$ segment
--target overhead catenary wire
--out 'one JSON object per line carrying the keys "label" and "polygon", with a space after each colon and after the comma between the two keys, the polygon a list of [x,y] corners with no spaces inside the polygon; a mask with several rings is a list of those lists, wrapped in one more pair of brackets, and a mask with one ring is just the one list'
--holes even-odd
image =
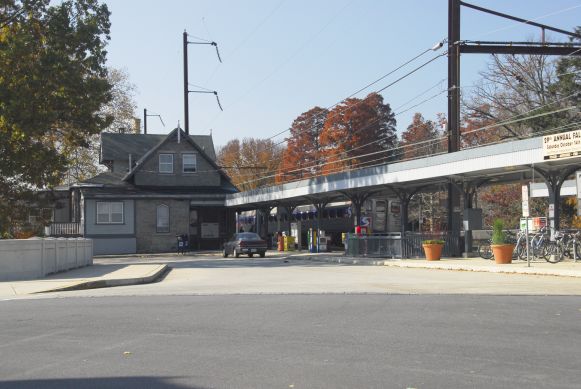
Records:
{"label": "overhead catenary wire", "polygon": [[[568,99],[576,95],[578,93],[574,93],[563,98],[560,98],[553,101],[520,114],[514,115],[504,120],[506,121],[513,119],[548,106]],[[324,157],[322,158],[318,158],[310,165],[304,166],[297,170],[296,171],[315,168],[322,166],[321,162],[329,157]],[[277,175],[294,172],[296,170],[283,170],[279,169],[269,171],[275,174],[265,177],[260,179],[276,177]],[[502,126],[502,123],[497,123],[496,125],[486,126],[468,132],[462,133],[462,136],[468,133],[485,130],[489,128]],[[351,152],[354,150],[359,149],[384,140],[385,139],[380,139],[347,151],[345,152]],[[410,144],[403,145],[399,147],[409,147],[418,144],[434,142],[434,138],[421,142]],[[376,120],[357,130],[358,132],[376,123],[379,120]],[[546,115],[563,112],[562,108],[543,114]],[[356,155],[343,160],[360,158],[362,155]],[[535,118],[539,116],[532,117],[527,117],[519,121]],[[389,151],[393,149],[382,150],[377,153]],[[445,90],[440,93],[446,92],[448,90]]]}
{"label": "overhead catenary wire", "polygon": [[[313,168],[323,166],[332,163],[337,163],[364,157],[375,155],[409,147],[420,144],[431,143],[439,140],[437,139],[429,139],[422,141],[416,142],[409,144],[401,145],[387,149],[382,150],[364,154],[360,155],[353,156],[329,162],[322,163],[318,162],[310,166],[300,168],[288,171],[282,171],[282,173],[289,173],[302,170],[308,168]],[[470,131],[470,133],[487,129],[492,128],[489,126],[486,126]],[[559,109],[554,111],[542,114],[544,116],[560,112],[563,112],[563,109]],[[279,173],[276,174],[262,177],[259,179],[271,178],[276,177]],[[536,115],[532,117],[523,118],[523,120],[539,117],[540,116]],[[566,109],[573,109],[577,107],[570,107]],[[449,135],[443,136],[444,140]],[[497,127],[500,125],[492,126],[493,127]]]}
{"label": "overhead catenary wire", "polygon": [[[510,123],[504,123],[506,122],[556,103],[561,102],[577,95],[579,93],[574,93],[565,97],[557,99],[553,101],[520,114],[514,115],[508,118],[503,122],[478,128],[461,134],[462,136],[471,133],[501,126]],[[309,168],[316,168],[321,166],[322,160],[325,160],[329,157],[325,157],[321,158],[317,158],[311,165],[305,166],[298,170],[303,170]],[[385,139],[379,139],[344,152],[349,152],[369,146],[375,143],[379,143]],[[546,113],[540,114],[544,116],[557,113],[572,109],[576,107],[568,107],[570,108],[556,110]],[[416,144],[429,143],[434,141],[434,139],[430,139],[423,142],[418,142],[400,146],[401,147],[409,147]],[[268,176],[269,179],[277,175],[293,172],[296,170],[287,171],[279,169],[276,174]],[[378,119],[357,130],[356,132],[366,129],[378,122]],[[522,121],[539,117],[539,115],[535,115],[535,116],[518,119],[518,121]],[[362,155],[357,155],[343,160],[354,159],[360,157]],[[392,149],[380,151],[377,153],[389,151]],[[446,89],[439,94],[446,92]],[[271,170],[273,174],[276,170]]]}
{"label": "overhead catenary wire", "polygon": [[[305,41],[288,57],[281,63],[271,72],[264,77],[256,83],[251,86],[247,91],[237,98],[234,102],[227,105],[227,108],[231,108],[240,102],[244,99],[267,80],[275,74],[284,66],[291,60],[303,50],[335,20],[344,10],[354,2],[354,0],[352,0],[343,7],[333,14],[331,18],[313,35]],[[210,124],[211,122],[214,118],[211,118]]]}
{"label": "overhead catenary wire", "polygon": [[[553,128],[532,134],[527,138],[549,133],[555,131],[574,127],[581,124],[581,121]],[[365,155],[363,156],[367,156],[393,150],[400,148],[416,146],[420,143],[435,142],[445,140],[448,136],[443,136],[443,137],[401,146],[391,149]],[[335,173],[339,172],[356,170],[360,164],[364,164],[370,161],[358,163],[355,167],[340,166]],[[442,152],[429,155],[421,155],[410,158],[399,160],[393,162],[403,162],[435,155],[448,153],[446,152]],[[246,181],[239,184],[247,184],[274,177],[276,176],[260,177],[259,179]],[[334,174],[327,171],[326,172],[308,176],[309,179],[324,176],[328,174]],[[383,160],[383,162],[373,166],[378,166],[385,165],[385,158],[379,158],[373,161]],[[431,145],[424,145],[411,150],[416,150],[424,148],[431,147]],[[498,142],[492,142],[484,145],[491,145],[501,143],[506,143],[506,141],[500,141]],[[293,181],[284,181],[285,184],[297,181],[300,181],[305,178],[298,178]],[[467,147],[466,149],[485,146],[483,145],[477,145],[479,146]],[[333,161],[325,164],[329,164],[341,162],[342,161]],[[297,171],[304,170],[309,168],[300,168],[295,170]],[[372,166],[365,166],[359,168],[368,168]]]}
{"label": "overhead catenary wire", "polygon": [[[448,53],[444,53],[435,56],[430,59],[394,81],[377,91],[374,93],[378,93],[387,89],[399,82],[408,77],[412,74],[424,67],[433,62],[439,58],[441,58]],[[287,142],[287,139],[283,139],[285,140],[273,144],[270,148],[271,149],[282,144]],[[267,139],[268,140],[272,139],[277,136],[281,135],[282,133],[290,131],[290,128]],[[306,129],[297,133],[299,134],[312,129]],[[356,106],[364,102],[363,100],[358,102]]]}
{"label": "overhead catenary wire", "polygon": [[[418,59],[427,53],[433,50],[437,45],[432,48],[424,50],[410,59],[399,65],[395,68],[391,70],[387,73],[372,82],[352,93],[346,97],[325,108],[326,111],[330,111],[337,106],[346,101],[346,100],[355,96],[361,92],[376,84],[409,64]],[[393,83],[385,87],[378,91],[374,91],[377,93],[386,89],[418,70],[422,67],[432,62],[431,60],[418,68],[414,69],[414,71],[397,80]],[[265,139],[269,140],[275,138],[288,132],[292,129],[288,128]],[[316,115],[311,118],[311,121],[322,117],[324,115]],[[363,103],[363,99],[362,101],[356,104],[356,106]],[[434,60],[440,57],[439,56],[435,56],[433,59]],[[442,40],[440,43],[444,42],[446,40]]]}
{"label": "overhead catenary wire", "polygon": [[[541,20],[551,16],[557,15],[581,7],[581,3],[573,6],[562,9],[530,19],[527,21],[533,22]],[[480,37],[490,35],[497,32],[503,31],[514,28],[523,24],[522,22],[517,22],[515,21],[506,26],[496,29],[490,30],[486,32],[476,35],[476,37]]]}
{"label": "overhead catenary wire", "polygon": [[[383,150],[368,154],[355,156],[348,159],[354,159],[386,152],[396,150],[404,149],[408,148],[415,151],[430,147],[446,139],[449,135],[444,136],[393,147],[387,150]],[[559,130],[573,128],[581,124],[581,121],[578,121],[530,134],[524,139],[550,133]],[[311,169],[322,165],[315,165],[311,166],[305,166],[281,173],[281,175],[288,175],[292,172],[297,172],[303,170]],[[495,142],[491,142],[484,144],[464,147],[465,150],[485,146],[508,142],[505,140],[500,140]],[[385,165],[386,156],[372,161],[363,161],[355,165],[366,164],[375,161],[384,161],[376,166]],[[245,181],[239,184],[246,184],[274,177],[277,175],[263,176],[261,175],[260,179]],[[425,155],[420,155],[414,157],[393,161],[393,163],[397,163],[415,159],[428,157]],[[342,166],[338,168],[341,171],[353,170],[353,165],[350,170],[348,166]],[[196,173],[214,173],[216,170],[201,170]],[[238,176],[253,176],[257,174],[248,173],[246,174],[238,174]],[[347,159],[333,161],[329,162],[324,165],[341,162]],[[429,156],[441,154],[448,152],[430,154]],[[322,174],[316,176],[328,174],[328,171]],[[284,181],[287,183],[292,181]]]}
{"label": "overhead catenary wire", "polygon": [[[495,127],[508,124],[514,123],[520,121],[526,120],[529,118],[524,118],[513,122],[501,122],[495,125],[494,125],[490,127]],[[530,118],[533,118],[549,114],[552,114],[550,113],[544,113],[546,114],[536,115]],[[416,106],[412,107],[411,107],[404,111],[399,113],[402,113],[409,110],[414,108]],[[557,111],[551,113],[559,112],[562,112],[562,110],[557,110]],[[519,114],[515,116],[521,116],[524,114]],[[475,131],[477,130],[473,130],[469,132],[467,133],[470,133]],[[281,134],[281,133],[278,134],[274,136],[275,137]],[[360,147],[360,148],[365,147],[365,145],[361,146]],[[535,110],[539,109],[539,107],[538,107],[533,110]],[[563,110],[567,110],[567,108],[563,109]],[[438,96],[436,95],[431,98]],[[415,106],[422,104],[420,103]],[[386,88],[390,86],[389,84]],[[563,74],[567,74],[569,73],[565,73]],[[285,130],[283,133],[286,132]],[[270,139],[273,137],[269,138]],[[280,142],[283,143],[285,142]]]}

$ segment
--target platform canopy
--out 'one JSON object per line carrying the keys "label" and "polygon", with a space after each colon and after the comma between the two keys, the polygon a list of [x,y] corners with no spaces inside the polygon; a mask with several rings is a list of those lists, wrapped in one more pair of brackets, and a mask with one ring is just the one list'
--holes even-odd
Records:
{"label": "platform canopy", "polygon": [[286,203],[301,204],[336,201],[358,193],[372,193],[379,196],[414,190],[420,187],[426,191],[451,182],[460,185],[487,185],[505,182],[528,182],[533,176],[540,180],[540,172],[551,174],[572,174],[577,168],[581,169],[581,156],[561,156],[549,158],[543,147],[543,137],[532,138],[467,149],[453,153],[442,154],[411,160],[327,175],[259,189],[227,195],[225,206],[240,209],[247,209],[274,206]]}

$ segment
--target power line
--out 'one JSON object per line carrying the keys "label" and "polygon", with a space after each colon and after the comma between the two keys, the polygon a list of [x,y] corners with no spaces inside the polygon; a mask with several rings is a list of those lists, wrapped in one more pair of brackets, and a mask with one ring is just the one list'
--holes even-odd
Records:
{"label": "power line", "polygon": [[[532,22],[544,19],[548,17],[552,16],[572,10],[581,7],[581,3],[577,5],[573,6],[559,10],[543,15],[527,20],[530,22]],[[506,26],[476,35],[476,37],[480,37],[490,35],[494,33],[514,28],[517,26],[522,25],[522,22],[513,22]]]}
{"label": "power line", "polygon": [[[573,123],[556,127],[543,131],[532,134],[526,138],[545,134],[559,130],[571,128],[581,124],[581,121]],[[416,146],[421,143],[436,142],[446,139],[447,135],[446,136],[403,146],[396,147],[392,149],[364,155],[365,156],[376,154],[406,147],[407,146]],[[334,174],[327,172],[314,175],[304,178],[300,178],[294,181],[283,182],[286,184],[300,181],[307,178],[314,178],[324,176],[328,174]],[[349,171],[358,170],[351,167],[342,166],[337,168],[338,169],[335,173],[343,171]],[[501,143],[508,143],[505,141],[501,141],[497,142],[492,142],[487,144],[470,147],[464,148],[469,149]],[[428,157],[426,155],[422,155],[406,159],[396,161],[396,163]],[[357,163],[356,167],[362,164],[376,161],[385,160],[385,158],[379,158],[375,160]],[[385,165],[385,161],[376,165],[361,167],[359,168],[366,168]],[[426,145],[417,147],[411,150],[416,150],[433,146],[431,145]],[[242,184],[246,184],[258,181],[259,180],[250,180],[242,183]],[[342,162],[342,160],[334,161],[325,164],[329,164]],[[293,171],[307,170],[307,168],[294,169]],[[428,155],[429,156],[444,154],[445,152]],[[260,179],[275,177],[273,176],[269,176],[267,177],[263,177]]]}
{"label": "power line", "polygon": [[[310,164],[294,170],[283,170],[279,168],[278,170],[269,170],[270,173],[277,173],[265,177],[261,177],[261,179],[275,177],[279,175],[287,175],[294,172],[321,167],[332,162],[320,163],[328,160],[329,157],[320,157],[322,158],[317,158]],[[341,162],[376,154],[416,146],[421,144],[437,142],[441,139],[445,139],[447,135],[441,138],[431,139],[403,145],[393,148],[382,150],[369,154],[357,155],[336,161],[333,163]],[[574,93],[564,98],[558,99],[544,105],[531,110],[522,114],[514,115],[503,122],[490,126],[486,126],[467,132],[462,133],[462,135],[497,127],[507,123],[506,122],[512,119],[545,107],[549,105],[564,101],[576,95],[578,93]],[[383,139],[380,139],[347,151],[350,152],[383,141]],[[542,116],[562,112],[565,110],[559,109],[554,111],[542,114]],[[518,119],[518,121],[522,121],[539,117],[539,115],[534,115],[536,116]],[[364,126],[363,129],[367,128],[377,122],[377,120]],[[575,108],[575,107],[565,108],[567,110]],[[433,145],[428,144],[427,147],[431,147]],[[385,161],[385,157],[380,158]],[[447,92],[445,90],[440,93]],[[362,129],[358,129],[357,131],[361,131]],[[540,134],[538,132],[534,134]]]}
{"label": "power line", "polygon": [[[390,75],[396,72],[417,59],[424,55],[438,46],[438,44],[432,48],[428,49],[421,52],[390,71],[384,75],[372,82],[352,93],[348,96],[325,108],[325,110],[329,111],[340,104],[344,102],[348,99],[356,95],[372,86],[376,84]],[[291,128],[288,128],[266,139],[270,140],[279,136],[291,130]],[[310,118],[311,120],[315,120],[320,118],[324,115],[316,115]],[[362,101],[356,104],[356,106],[363,103],[363,99]],[[440,41],[443,45],[444,40]],[[386,87],[381,90],[388,88]]]}
{"label": "power line", "polygon": [[[447,55],[447,53],[443,53],[436,56],[432,58],[426,62],[412,70],[396,80],[390,83],[386,86],[373,93],[378,93],[385,90],[406,78],[417,71],[431,63],[437,59]],[[280,133],[274,135],[266,139],[271,139],[275,137],[280,135],[285,132],[290,131],[290,128]],[[273,147],[280,145],[286,142],[286,139],[282,141],[274,144],[273,143]],[[312,128],[306,129],[297,133],[300,134],[308,130],[312,130]],[[362,100],[354,106],[361,104],[366,100]],[[310,119],[316,118],[317,116],[314,117]],[[336,104],[337,106],[340,102]]]}
{"label": "power line", "polygon": [[[322,157],[316,160],[315,164],[297,169],[286,171],[283,170],[282,173],[291,173],[296,171],[300,171],[309,168],[314,168],[323,166],[332,163],[337,163],[378,154],[405,148],[420,144],[429,143],[433,143],[439,139],[430,139],[427,140],[399,146],[365,154],[362,154],[333,161],[329,162],[321,163]],[[518,119],[511,122],[517,122],[557,113],[567,110],[575,109],[577,107],[572,107],[564,108],[534,116]],[[482,127],[462,134],[462,135],[500,126],[501,125],[511,123],[500,123],[495,125]],[[260,178],[262,179],[276,177],[276,174]],[[324,160],[329,159],[326,156]],[[522,115],[514,115],[516,116],[521,116]],[[444,138],[450,135],[446,135]],[[557,101],[561,101],[562,99]]]}

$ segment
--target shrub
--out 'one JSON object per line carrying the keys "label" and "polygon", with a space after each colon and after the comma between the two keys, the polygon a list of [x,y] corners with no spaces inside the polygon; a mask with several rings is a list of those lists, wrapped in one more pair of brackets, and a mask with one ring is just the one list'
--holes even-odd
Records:
{"label": "shrub", "polygon": [[496,219],[493,224],[492,243],[493,244],[506,244],[507,240],[506,235],[504,231],[504,224],[502,220],[500,219]]}
{"label": "shrub", "polygon": [[426,244],[438,244],[443,245],[445,243],[444,240],[425,240],[421,243],[428,245]]}

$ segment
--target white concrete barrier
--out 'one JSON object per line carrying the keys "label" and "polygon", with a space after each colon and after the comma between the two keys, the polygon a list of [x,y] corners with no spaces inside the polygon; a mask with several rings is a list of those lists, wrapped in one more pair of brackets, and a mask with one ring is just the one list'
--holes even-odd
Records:
{"label": "white concrete barrier", "polygon": [[93,265],[93,243],[91,239],[79,238],[34,238],[32,239],[20,239],[0,240],[0,281],[41,278],[49,274],[65,271],[75,268]]}

